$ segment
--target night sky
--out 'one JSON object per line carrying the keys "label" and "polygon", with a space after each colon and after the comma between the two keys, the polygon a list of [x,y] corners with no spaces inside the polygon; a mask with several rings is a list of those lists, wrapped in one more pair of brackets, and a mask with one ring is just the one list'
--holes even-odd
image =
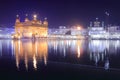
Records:
{"label": "night sky", "polygon": [[45,16],[46,18],[47,16],[49,23],[49,27],[52,28],[56,28],[61,25],[69,26],[74,25],[80,24],[81,25],[85,27],[88,26],[88,25],[90,21],[94,21],[96,17],[98,17],[100,21],[105,21],[105,17],[106,17],[105,13],[106,11],[110,13],[110,15],[109,22],[114,25],[120,25],[120,2],[115,0],[0,0],[0,25],[4,25],[8,27],[12,27],[14,24],[16,18],[16,14],[19,14],[21,18],[22,22],[23,20],[24,22],[25,14],[29,14],[29,18],[32,19],[32,16],[34,13],[39,14],[39,19],[43,20]]}

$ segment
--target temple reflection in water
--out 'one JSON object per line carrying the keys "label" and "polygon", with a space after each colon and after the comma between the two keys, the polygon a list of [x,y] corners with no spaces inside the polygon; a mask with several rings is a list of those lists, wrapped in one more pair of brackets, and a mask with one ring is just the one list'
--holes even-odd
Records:
{"label": "temple reflection in water", "polygon": [[84,45],[83,47],[84,44],[84,40],[51,40],[51,42],[50,40],[48,44],[49,48],[49,52],[52,56],[53,54],[57,55],[61,55],[59,57],[63,56],[64,58],[67,57],[73,56],[72,57],[74,56],[75,57],[81,58],[80,57],[83,53]]}
{"label": "temple reflection in water", "polygon": [[94,61],[96,66],[97,66],[100,61],[104,62],[104,66],[106,70],[107,69],[109,68],[109,55],[115,54],[114,55],[118,53],[117,51],[120,49],[120,41],[116,40],[118,41],[108,40],[91,40],[89,43],[89,50],[88,50],[90,54],[90,60],[93,60]]}
{"label": "temple reflection in water", "polygon": [[16,65],[19,70],[19,65],[21,60],[24,60],[25,66],[27,70],[28,68],[28,62],[32,60],[33,61],[33,65],[34,69],[37,69],[37,61],[39,60],[40,61],[44,60],[44,64],[47,65],[48,50],[47,41],[19,41],[21,40],[17,41],[15,39],[13,42],[14,50],[16,61]]}
{"label": "temple reflection in water", "polygon": [[120,41],[112,40],[75,40],[49,40],[43,39],[45,40],[1,40],[0,43],[0,59],[6,57],[12,57],[13,60],[15,60],[16,67],[19,69],[23,68],[23,65],[26,70],[33,68],[32,69],[38,70],[40,67],[41,63],[46,66],[49,62],[60,62],[76,64],[87,65],[95,66],[100,67],[104,67],[105,69],[109,69],[109,65],[115,64],[110,61],[111,60],[118,61],[116,60],[120,58],[116,56],[119,56],[120,46]]}

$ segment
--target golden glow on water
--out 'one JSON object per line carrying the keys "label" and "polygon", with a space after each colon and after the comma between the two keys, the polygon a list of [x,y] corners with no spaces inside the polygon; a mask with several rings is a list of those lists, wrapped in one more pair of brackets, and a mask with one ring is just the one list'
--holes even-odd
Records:
{"label": "golden glow on water", "polygon": [[78,44],[78,56],[76,57],[80,58],[80,46]]}
{"label": "golden glow on water", "polygon": [[27,71],[28,69],[28,60],[26,52],[25,54],[25,65]]}
{"label": "golden glow on water", "polygon": [[36,41],[32,40],[13,40],[12,43],[14,49],[13,50],[15,56],[16,62],[16,67],[19,69],[21,65],[21,63],[20,65],[21,61],[24,61],[25,66],[26,70],[28,70],[31,62],[32,62],[32,66],[34,70],[37,70],[38,66],[39,61],[40,62],[44,62],[44,65],[47,65],[48,59],[48,48],[51,52],[53,56],[53,53],[58,54],[60,51],[60,53],[64,58],[69,55],[69,56],[73,56],[74,55],[78,57],[76,58],[80,58],[82,56],[83,52],[83,45],[84,41],[82,40],[34,40]]}
{"label": "golden glow on water", "polygon": [[[16,67],[19,70],[26,68],[27,71],[31,70],[31,68],[35,70],[39,70],[40,67],[40,70],[43,66],[44,65],[48,65],[48,62],[64,62],[76,64],[76,63],[79,64],[83,63],[98,66],[105,66],[105,69],[108,69],[109,67],[109,55],[111,59],[112,55],[113,57],[118,57],[120,48],[120,41],[112,40],[76,40],[46,40],[40,39],[42,40],[12,40],[12,43],[11,40],[1,40],[0,43],[0,54],[1,60],[5,57],[12,57],[12,58],[12,62],[15,59]],[[49,53],[49,57],[48,59],[48,55]],[[7,60],[11,60],[11,58],[10,59]],[[115,56],[113,56],[114,54]],[[42,67],[41,65],[42,63]]]}
{"label": "golden glow on water", "polygon": [[35,55],[33,57],[33,65],[35,70],[37,70],[37,61]]}
{"label": "golden glow on water", "polygon": [[19,70],[19,60],[17,55],[16,58],[16,66]]}
{"label": "golden glow on water", "polygon": [[[55,61],[55,62],[59,61],[60,62],[77,63],[81,63],[82,59],[83,60],[87,61],[89,59],[90,61],[96,63],[93,65],[98,66],[99,64],[97,63],[102,63],[103,66],[104,62],[106,66],[107,65],[109,64],[109,55],[117,55],[118,53],[119,48],[120,50],[120,44],[119,46],[120,41],[116,41],[98,40],[89,40],[89,42],[86,40],[48,40],[39,39],[35,40],[12,40],[12,43],[11,40],[7,41],[4,40],[0,41],[0,57],[5,56],[10,57],[10,54],[8,53],[12,53],[12,58],[15,57],[14,60],[15,58],[16,63],[16,67],[20,70],[26,68],[26,70],[30,70],[31,68],[35,70],[39,70],[41,64],[45,66],[49,64],[47,63],[50,62],[50,63]],[[49,61],[48,58],[48,53],[49,55]],[[4,55],[3,52],[6,52]],[[88,57],[90,58],[87,58]],[[45,64],[42,64],[43,63]]]}
{"label": "golden glow on water", "polygon": [[20,64],[20,60],[24,60],[26,69],[27,71],[29,67],[28,68],[29,63],[28,65],[29,61],[33,60],[32,61],[33,63],[33,67],[36,71],[37,69],[37,61],[40,60],[40,61],[44,60],[45,65],[47,65],[47,61],[48,51],[48,45],[47,41],[27,41],[25,42],[20,40],[18,41],[19,40],[15,40],[13,41],[14,51],[16,62],[16,66],[19,70]]}
{"label": "golden glow on water", "polygon": [[83,46],[82,43],[83,45],[83,40],[79,40],[81,41],[77,41],[77,46],[76,44],[77,48],[77,57],[80,58],[81,54],[82,52],[83,54],[82,50]]}

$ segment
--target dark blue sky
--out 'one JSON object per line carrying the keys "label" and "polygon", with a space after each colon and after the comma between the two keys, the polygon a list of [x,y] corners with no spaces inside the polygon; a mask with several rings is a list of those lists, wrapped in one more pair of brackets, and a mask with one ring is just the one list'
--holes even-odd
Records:
{"label": "dark blue sky", "polygon": [[71,25],[80,24],[84,26],[88,25],[90,20],[94,21],[97,16],[101,21],[105,21],[105,11],[108,11],[110,14],[110,22],[113,24],[120,24],[120,3],[119,1],[111,0],[0,0],[0,24],[5,25],[14,25],[16,14],[18,14],[22,17],[21,18],[23,22],[26,13],[29,14],[29,18],[31,19],[32,18],[32,14],[35,13],[39,14],[39,18],[43,20],[44,17],[48,17],[49,25],[51,27],[58,27],[60,25]]}

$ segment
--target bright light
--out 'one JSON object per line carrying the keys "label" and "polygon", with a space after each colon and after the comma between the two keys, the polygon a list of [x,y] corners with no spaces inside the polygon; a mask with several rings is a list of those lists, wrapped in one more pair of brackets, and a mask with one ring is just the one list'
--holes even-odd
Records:
{"label": "bright light", "polygon": [[78,30],[80,30],[80,27],[77,27]]}
{"label": "bright light", "polygon": [[35,15],[33,15],[34,18],[38,18],[37,17],[36,13]]}
{"label": "bright light", "polygon": [[78,53],[77,57],[80,58],[80,47],[79,44],[77,49]]}
{"label": "bright light", "polygon": [[81,26],[77,26],[77,30],[81,30],[82,27]]}
{"label": "bright light", "polygon": [[37,62],[35,54],[33,57],[33,66],[36,71],[37,68]]}
{"label": "bright light", "polygon": [[47,20],[47,18],[44,19]]}
{"label": "bright light", "polygon": [[16,15],[17,19],[19,16],[20,15]]}
{"label": "bright light", "polygon": [[33,16],[34,20],[37,20],[37,15],[35,13]]}

